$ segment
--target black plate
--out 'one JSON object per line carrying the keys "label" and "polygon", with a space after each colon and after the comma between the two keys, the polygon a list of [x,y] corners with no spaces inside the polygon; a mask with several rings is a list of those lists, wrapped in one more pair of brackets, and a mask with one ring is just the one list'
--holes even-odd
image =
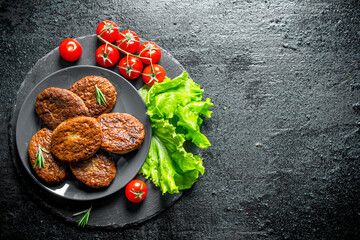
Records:
{"label": "black plate", "polygon": [[[151,125],[149,117],[146,114],[147,109],[145,104],[135,87],[121,76],[113,71],[94,66],[75,66],[60,70],[50,75],[37,84],[24,101],[19,113],[16,126],[16,142],[19,155],[22,163],[29,174],[41,187],[54,194],[67,199],[76,200],[95,200],[109,195],[116,192],[125,186],[139,171],[145,160],[149,150],[151,139]],[[30,164],[28,153],[28,146],[33,135],[43,127],[35,112],[35,103],[37,95],[45,89],[49,87],[55,87],[68,89],[73,83],[88,75],[95,75],[105,77],[115,86],[117,93],[117,100],[112,112],[128,113],[136,117],[144,125],[146,136],[140,150],[123,155],[114,155],[117,169],[117,173],[111,185],[105,189],[97,190],[93,190],[83,187],[75,178],[70,178],[66,180],[58,185],[50,185],[45,183],[39,179]]]}

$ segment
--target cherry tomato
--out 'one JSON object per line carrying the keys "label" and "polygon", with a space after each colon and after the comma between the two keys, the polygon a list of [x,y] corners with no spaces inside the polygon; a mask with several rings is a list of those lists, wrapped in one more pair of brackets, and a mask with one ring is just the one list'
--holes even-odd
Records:
{"label": "cherry tomato", "polygon": [[139,58],[128,55],[121,59],[118,66],[120,74],[126,78],[132,80],[137,78],[141,75],[143,68],[143,64],[141,60]]}
{"label": "cherry tomato", "polygon": [[119,51],[111,46],[106,44],[103,44],[96,50],[95,55],[96,60],[99,65],[105,67],[111,67],[115,65],[118,61],[120,56],[119,55]]}
{"label": "cherry tomato", "polygon": [[146,184],[142,181],[137,179],[130,181],[127,185],[125,189],[125,194],[128,200],[134,203],[138,203],[144,200],[147,194],[147,188]]}
{"label": "cherry tomato", "polygon": [[132,54],[138,51],[140,45],[140,41],[138,35],[134,32],[130,30],[124,30],[126,31],[122,31],[118,36],[116,41],[116,45],[127,52]]}
{"label": "cherry tomato", "polygon": [[144,83],[150,86],[151,86],[156,82],[161,83],[159,82],[163,82],[163,80],[166,74],[164,68],[157,64],[153,64],[153,72],[150,64],[144,70],[142,74],[142,76]]}
{"label": "cherry tomato", "polygon": [[[140,56],[142,57],[151,58],[152,60],[152,64],[154,64],[158,62],[160,60],[161,56],[161,50],[155,43],[148,41],[141,44],[139,51]],[[150,64],[150,60],[148,59],[142,59],[143,63],[146,64]]]}
{"label": "cherry tomato", "polygon": [[[101,35],[102,38],[111,43],[115,42],[118,36],[119,32],[118,27],[114,22],[107,20],[106,20],[102,22],[97,26],[97,35]],[[105,41],[101,40],[99,41],[103,42]]]}
{"label": "cherry tomato", "polygon": [[80,44],[77,40],[70,38],[62,41],[59,47],[59,52],[62,57],[63,58],[67,61],[75,61],[79,59],[82,53],[82,48]]}

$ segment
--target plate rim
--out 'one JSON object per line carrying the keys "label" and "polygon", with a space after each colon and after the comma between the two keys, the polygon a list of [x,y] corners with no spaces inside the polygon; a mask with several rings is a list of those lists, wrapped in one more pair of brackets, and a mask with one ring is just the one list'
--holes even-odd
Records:
{"label": "plate rim", "polygon": [[[138,96],[142,101],[146,109],[146,104],[136,88],[118,73],[109,69],[97,66],[89,65],[74,65],[76,66],[71,66],[60,69],[48,75],[38,82],[30,91],[27,95],[19,109],[18,115],[16,119],[15,132],[15,139],[16,151],[19,156],[21,164],[26,170],[26,171],[30,176],[40,187],[48,192],[52,195],[63,199],[82,202],[96,200],[107,197],[119,191],[125,187],[127,183],[133,179],[137,175],[140,170],[146,159],[145,157],[139,169],[133,174],[131,179],[123,186],[113,191],[106,194],[103,194],[99,196],[94,196],[83,199],[71,198],[71,197],[59,194],[53,191],[40,180],[39,177],[34,175],[34,174],[24,163],[19,150],[18,137],[17,138],[18,133],[18,129],[20,114],[25,106],[25,103],[29,100],[30,96],[43,82],[57,74],[64,71],[80,68],[89,68],[107,72],[121,78],[131,88],[136,92]],[[146,136],[150,137],[150,142],[148,147],[146,150],[146,155],[147,157],[150,147],[151,143],[152,131],[151,122],[148,115],[146,115],[150,125],[149,131],[146,132]],[[105,188],[104,192],[107,190]]]}

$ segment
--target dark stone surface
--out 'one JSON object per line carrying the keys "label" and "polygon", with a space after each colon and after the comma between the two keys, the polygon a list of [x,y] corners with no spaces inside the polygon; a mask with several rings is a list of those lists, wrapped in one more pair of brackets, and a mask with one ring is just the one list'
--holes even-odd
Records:
{"label": "dark stone surface", "polygon": [[[250,1],[110,1],[13,1],[0,2],[1,43],[0,86],[2,97],[0,137],[1,141],[0,173],[2,178],[0,203],[1,237],[5,239],[64,239],[92,239],[105,238],[142,239],[360,239],[360,153],[359,112],[360,92],[360,4],[358,0],[348,1],[322,0],[294,1],[266,0]],[[136,227],[115,230],[93,229],[82,229],[52,214],[24,186],[11,161],[8,140],[8,124],[17,92],[26,74],[39,59],[58,46],[62,39],[93,34],[98,23],[105,19],[115,20],[122,29],[131,28],[143,38],[153,40],[173,55],[205,90],[205,97],[210,97],[215,104],[213,117],[204,122],[202,130],[214,146],[201,152],[206,170],[197,183],[174,205],[164,213]]]}

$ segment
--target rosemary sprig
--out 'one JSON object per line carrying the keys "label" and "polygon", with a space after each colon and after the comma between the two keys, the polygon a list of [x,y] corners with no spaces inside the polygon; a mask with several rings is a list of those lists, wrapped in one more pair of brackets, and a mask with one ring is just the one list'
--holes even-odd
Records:
{"label": "rosemary sprig", "polygon": [[74,216],[72,217],[77,216],[83,214],[85,214],[79,219],[78,223],[78,227],[79,226],[85,227],[87,224],[89,219],[91,208],[92,210],[92,206],[88,209],[86,209],[82,211],[78,212],[72,215]]}
{"label": "rosemary sprig", "polygon": [[104,95],[101,90],[97,87],[97,84],[95,87],[95,92],[97,101],[100,106],[102,102],[103,103],[105,104],[106,103],[106,99]]}
{"label": "rosemary sprig", "polygon": [[36,153],[36,161],[33,167],[34,168],[35,168],[37,164],[39,169],[43,167],[45,167],[45,160],[44,156],[42,152],[48,153],[50,152],[44,149],[42,149],[39,145],[39,147]]}

